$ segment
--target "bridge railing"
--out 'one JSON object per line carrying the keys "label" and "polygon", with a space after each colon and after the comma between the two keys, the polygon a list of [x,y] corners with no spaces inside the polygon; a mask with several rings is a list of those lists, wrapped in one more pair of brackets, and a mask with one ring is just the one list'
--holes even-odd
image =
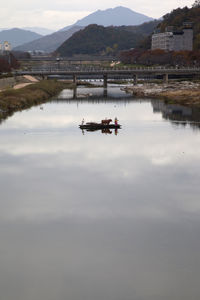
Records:
{"label": "bridge railing", "polygon": [[43,68],[33,68],[26,70],[22,70],[14,71],[13,74],[22,74],[47,73],[52,74],[65,72],[73,74],[74,73],[84,72],[87,73],[93,72],[93,73],[97,72],[98,73],[107,73],[111,72],[112,73],[117,73],[115,74],[122,72],[127,73],[129,72],[134,73],[134,71],[140,73],[154,73],[159,72],[164,74],[169,73],[175,73],[175,72],[179,73],[186,72],[190,73],[194,72],[196,73],[200,72],[200,68],[198,67],[186,67],[182,68],[166,67],[144,67],[130,68],[126,67],[120,68],[92,68],[94,67],[89,68],[83,67],[85,68],[66,68],[47,67]]}

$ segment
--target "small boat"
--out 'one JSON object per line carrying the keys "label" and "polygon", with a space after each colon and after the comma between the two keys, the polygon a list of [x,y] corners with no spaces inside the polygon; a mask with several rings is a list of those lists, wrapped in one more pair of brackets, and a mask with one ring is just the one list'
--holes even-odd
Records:
{"label": "small boat", "polygon": [[121,127],[121,125],[117,124],[118,125],[114,124],[105,124],[92,122],[88,122],[88,123],[80,125],[79,126],[80,129],[92,130],[107,129],[120,129]]}

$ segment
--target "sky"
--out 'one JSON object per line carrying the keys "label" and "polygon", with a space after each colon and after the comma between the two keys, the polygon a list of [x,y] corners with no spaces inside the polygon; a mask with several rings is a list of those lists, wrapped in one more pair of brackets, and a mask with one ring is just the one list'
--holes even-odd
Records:
{"label": "sky", "polygon": [[0,28],[27,27],[35,26],[48,28],[57,30],[74,23],[78,20],[99,9],[104,10],[104,9],[113,8],[117,6],[122,6],[127,7],[135,11],[149,16],[155,18],[159,18],[165,14],[178,7],[191,6],[194,2],[194,0],[169,0],[165,1],[155,0],[125,0],[121,1],[115,0],[100,0],[102,1],[81,0],[10,0],[2,1],[0,3]]}

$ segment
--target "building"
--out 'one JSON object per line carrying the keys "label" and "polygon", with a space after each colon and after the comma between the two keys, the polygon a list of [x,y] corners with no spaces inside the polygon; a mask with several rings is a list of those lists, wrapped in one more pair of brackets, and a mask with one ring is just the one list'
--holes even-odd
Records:
{"label": "building", "polygon": [[0,41],[0,50],[1,54],[3,52],[10,52],[11,50],[11,45],[8,41],[4,41],[2,44]]}
{"label": "building", "polygon": [[192,23],[185,23],[183,24],[183,28],[181,31],[177,31],[171,26],[167,27],[165,32],[164,33],[160,33],[156,32],[152,35],[152,42],[151,49],[153,50],[157,49],[161,49],[165,51],[178,51],[185,50],[192,51],[193,49],[193,32]]}

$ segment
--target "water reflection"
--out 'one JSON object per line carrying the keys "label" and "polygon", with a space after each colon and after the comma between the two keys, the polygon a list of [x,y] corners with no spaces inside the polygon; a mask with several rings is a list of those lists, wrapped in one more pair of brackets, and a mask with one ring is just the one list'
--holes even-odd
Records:
{"label": "water reflection", "polygon": [[[68,103],[72,100],[78,101],[77,105],[82,102],[87,102],[96,104],[103,101],[113,101],[114,104],[116,99],[125,103],[129,103],[130,101],[134,101],[131,95],[124,92],[120,86],[110,85],[109,89],[99,88],[87,88],[83,87],[75,88],[73,92],[64,90],[60,95],[57,101],[64,101],[62,100],[68,101]],[[161,113],[164,119],[172,121],[174,125],[180,126],[184,126],[189,125],[195,130],[200,128],[200,107],[192,107],[175,104],[168,104],[164,102],[159,100],[153,99],[151,102],[153,109],[153,113]],[[137,102],[145,101],[143,100],[134,99]]]}
{"label": "water reflection", "polygon": [[115,86],[110,85],[108,88],[90,87],[80,86],[76,87],[72,90],[65,90],[59,95],[58,100],[67,100],[65,99],[76,100],[91,100],[95,101],[96,100],[101,100],[101,102],[104,98],[105,100],[120,99],[132,99],[132,98],[131,94],[125,93],[122,89],[123,86]]}
{"label": "water reflection", "polygon": [[172,121],[174,125],[181,126],[185,126],[189,124],[193,129],[199,129],[200,127],[200,108],[196,107],[182,106],[184,105],[167,104],[162,101],[154,100],[151,101],[153,108],[153,112],[155,113],[159,113],[161,112],[164,119]]}
{"label": "water reflection", "polygon": [[118,133],[118,128],[117,128],[113,130],[109,129],[110,128],[98,129],[89,128],[87,129],[81,129],[82,131],[83,136],[85,134],[85,130],[87,132],[101,132],[103,134],[109,135],[113,134],[113,133],[117,136],[119,132]]}
{"label": "water reflection", "polygon": [[106,118],[101,120],[101,122],[96,122],[92,121],[88,122],[85,123],[85,119],[83,118],[82,122],[79,126],[79,127],[82,131],[82,132],[84,136],[84,131],[90,132],[101,131],[102,134],[112,134],[112,130],[113,128],[116,136],[118,133],[118,129],[121,129],[121,125],[118,122],[117,116],[116,118],[115,116],[114,123],[112,123],[112,119]]}
{"label": "water reflection", "polygon": [[[175,127],[163,117],[161,112],[153,113],[151,101],[136,102],[123,100],[99,101],[95,104],[89,100],[81,101],[77,107],[77,101],[66,101],[62,99],[43,105],[43,111],[38,106],[23,112],[16,113],[0,126],[0,193],[0,294],[2,299],[37,300],[66,300],[108,299],[113,300],[172,300],[199,300],[200,290],[199,284],[200,270],[199,252],[200,248],[200,204],[199,200],[200,156],[200,132],[188,127]],[[109,115],[118,117],[123,128],[118,136],[94,133],[83,136],[78,126],[84,117],[90,120],[98,120]]]}

